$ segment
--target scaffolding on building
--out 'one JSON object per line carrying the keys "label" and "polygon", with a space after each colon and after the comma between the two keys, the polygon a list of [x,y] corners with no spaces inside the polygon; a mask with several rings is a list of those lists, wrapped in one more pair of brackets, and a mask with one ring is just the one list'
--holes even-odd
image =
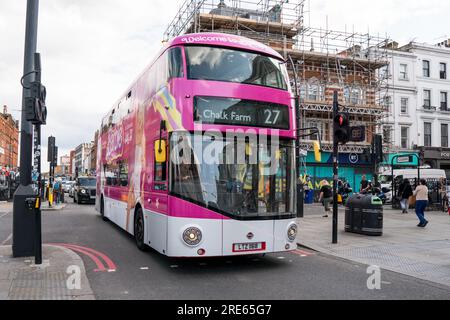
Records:
{"label": "scaffolding on building", "polygon": [[[338,90],[341,104],[349,114],[353,124],[366,125],[369,139],[366,144],[349,144],[341,148],[342,152],[362,153],[368,145],[374,133],[382,133],[382,126],[389,110],[388,92],[390,77],[388,71],[389,59],[388,55],[389,41],[388,37],[345,30],[343,31],[329,30],[328,25],[324,28],[315,28],[304,25],[305,0],[185,0],[174,19],[169,25],[164,35],[165,40],[184,34],[204,32],[214,32],[235,34],[254,39],[271,47],[294,64],[287,63],[292,80],[297,77],[299,86],[295,89],[293,80],[291,85],[300,97],[301,125],[305,127],[319,126],[324,140],[323,146],[325,150],[331,149],[332,103],[333,90]],[[310,150],[312,145],[306,140],[303,148]]]}

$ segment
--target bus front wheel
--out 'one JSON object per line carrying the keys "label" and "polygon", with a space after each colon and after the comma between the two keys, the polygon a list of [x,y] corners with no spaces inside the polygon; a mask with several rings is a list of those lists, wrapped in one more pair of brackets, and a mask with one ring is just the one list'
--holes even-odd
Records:
{"label": "bus front wheel", "polygon": [[144,240],[145,234],[145,226],[142,209],[139,206],[136,210],[135,224],[134,227],[134,234],[137,247],[142,251],[147,251],[148,249],[147,245],[145,243],[145,238]]}

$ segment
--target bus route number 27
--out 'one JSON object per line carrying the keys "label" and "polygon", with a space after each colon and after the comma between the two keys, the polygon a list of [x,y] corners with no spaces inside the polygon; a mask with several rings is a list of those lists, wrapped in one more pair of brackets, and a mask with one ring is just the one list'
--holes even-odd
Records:
{"label": "bus route number 27", "polygon": [[278,122],[280,117],[281,111],[277,110],[270,110],[266,109],[265,111],[264,109],[265,120],[265,124],[268,125],[276,125]]}

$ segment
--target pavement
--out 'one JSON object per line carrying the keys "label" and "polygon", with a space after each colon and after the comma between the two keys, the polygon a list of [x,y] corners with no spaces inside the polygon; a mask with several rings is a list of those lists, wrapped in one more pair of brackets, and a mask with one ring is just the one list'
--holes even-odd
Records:
{"label": "pavement", "polygon": [[384,231],[383,236],[367,236],[344,232],[345,209],[341,207],[339,211],[338,244],[332,244],[332,215],[328,218],[323,218],[323,208],[319,205],[307,205],[305,212],[305,217],[298,220],[300,226],[297,241],[299,245],[306,247],[325,254],[368,265],[375,265],[388,270],[450,287],[450,217],[447,213],[439,212],[426,212],[426,218],[431,223],[425,228],[417,228],[418,219],[412,209],[408,214],[401,214],[399,210],[393,210],[389,207],[384,208]]}
{"label": "pavement", "polygon": [[44,202],[43,204],[42,202],[41,209],[43,211],[59,211],[64,209],[67,205],[66,203],[54,204],[50,207],[48,202]]}
{"label": "pavement", "polygon": [[12,258],[12,250],[11,246],[0,246],[0,300],[94,300],[95,297],[89,283],[83,261],[75,252],[63,247],[47,245],[43,247],[43,254],[44,260],[42,265],[38,266],[34,266],[34,258]]}

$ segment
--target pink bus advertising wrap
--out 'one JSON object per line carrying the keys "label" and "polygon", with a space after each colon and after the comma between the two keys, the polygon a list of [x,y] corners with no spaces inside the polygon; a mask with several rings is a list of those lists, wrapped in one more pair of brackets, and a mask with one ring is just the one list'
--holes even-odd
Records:
{"label": "pink bus advertising wrap", "polygon": [[220,256],[278,252],[296,249],[295,238],[297,234],[294,211],[294,194],[295,172],[294,143],[296,136],[295,113],[285,61],[277,52],[259,42],[233,35],[205,33],[181,36],[167,43],[156,59],[123,94],[103,120],[98,142],[96,208],[105,220],[110,220],[134,236],[138,247],[143,250],[150,247],[165,255],[176,257]]}

